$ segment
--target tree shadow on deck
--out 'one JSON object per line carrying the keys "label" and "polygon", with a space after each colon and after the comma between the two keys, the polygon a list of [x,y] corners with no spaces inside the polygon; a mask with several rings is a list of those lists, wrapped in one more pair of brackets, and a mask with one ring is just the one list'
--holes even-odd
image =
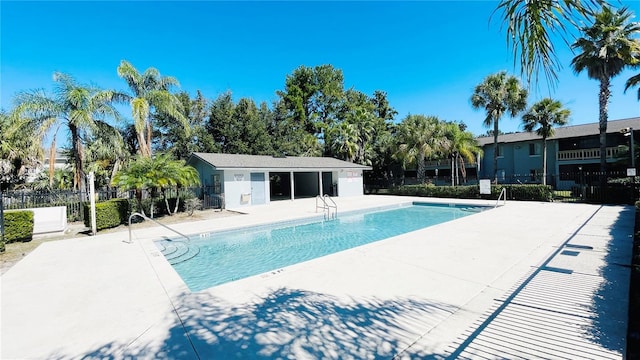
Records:
{"label": "tree shadow on deck", "polygon": [[[206,293],[186,294],[180,297],[178,311],[183,325],[177,320],[163,339],[139,339],[129,344],[111,342],[78,357],[83,358],[117,359],[125,358],[210,359],[224,358],[261,359],[284,359],[391,358],[407,347],[423,333],[456,310],[456,307],[422,300],[408,299],[381,300],[373,298],[365,300],[345,302],[332,296],[306,291],[282,288],[274,291],[253,304],[231,305]],[[59,354],[53,358],[70,358]]]}

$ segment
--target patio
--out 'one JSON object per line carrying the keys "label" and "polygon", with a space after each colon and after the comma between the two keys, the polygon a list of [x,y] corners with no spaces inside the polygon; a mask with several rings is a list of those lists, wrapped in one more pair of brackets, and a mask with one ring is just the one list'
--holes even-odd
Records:
{"label": "patio", "polygon": [[[507,202],[506,206],[317,259],[191,294],[151,241],[171,234],[159,227],[134,230],[134,244],[126,244],[127,232],[45,243],[0,277],[2,335],[0,352],[1,358],[218,358],[376,358],[455,357],[564,358],[623,358],[625,349],[629,271],[633,225],[633,207],[525,202]],[[246,215],[175,225],[176,230],[192,234],[317,215],[312,198],[249,208]],[[340,212],[415,200],[419,201],[492,205],[496,202],[380,196],[336,198]]]}

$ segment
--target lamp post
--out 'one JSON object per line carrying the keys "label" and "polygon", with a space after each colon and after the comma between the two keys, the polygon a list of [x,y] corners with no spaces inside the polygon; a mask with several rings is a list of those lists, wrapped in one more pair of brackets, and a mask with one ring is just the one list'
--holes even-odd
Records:
{"label": "lamp post", "polygon": [[622,130],[624,136],[630,136],[630,148],[631,164],[631,168],[635,168],[635,156],[634,151],[635,153],[634,144],[634,139],[633,128],[630,127]]}
{"label": "lamp post", "polygon": [[631,152],[630,150],[631,158],[631,167],[635,169],[635,157],[634,150],[635,152],[634,145],[634,137],[633,128],[630,128],[630,142]]}

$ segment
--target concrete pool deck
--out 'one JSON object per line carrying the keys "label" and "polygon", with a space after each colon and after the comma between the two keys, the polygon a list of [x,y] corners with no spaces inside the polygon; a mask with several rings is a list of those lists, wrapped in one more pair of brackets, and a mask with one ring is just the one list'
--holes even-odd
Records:
{"label": "concrete pool deck", "polygon": [[[207,359],[214,358],[299,358],[400,358],[623,358],[625,345],[634,207],[528,202],[507,202],[506,206],[256,276],[192,294],[153,244],[153,240],[174,235],[160,227],[133,229],[134,244],[127,244],[128,232],[44,243],[0,277],[0,359],[161,358]],[[248,214],[212,220],[172,225],[176,230],[189,234],[315,216],[315,199],[302,199],[243,209]],[[340,212],[412,201],[495,205],[495,201],[479,201],[378,196],[336,198]]]}

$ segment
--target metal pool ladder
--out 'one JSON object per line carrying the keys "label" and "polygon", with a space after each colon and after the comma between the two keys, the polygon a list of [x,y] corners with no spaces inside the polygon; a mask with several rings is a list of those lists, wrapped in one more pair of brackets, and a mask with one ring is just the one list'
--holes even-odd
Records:
{"label": "metal pool ladder", "polygon": [[129,226],[129,239],[128,243],[132,243],[132,234],[131,221],[134,216],[137,216],[143,218],[144,220],[148,220],[153,222],[185,238],[188,242],[190,241],[189,237],[176,230],[157,221],[153,219],[148,217],[141,213],[135,212],[130,215],[128,224]]}
{"label": "metal pool ladder", "polygon": [[[337,205],[334,201],[329,195],[325,194],[324,196],[316,195],[316,213],[319,208],[323,209],[324,215],[324,219],[327,220],[337,219]],[[318,200],[321,200],[321,204],[318,203]]]}
{"label": "metal pool ladder", "polygon": [[[494,207],[495,208],[497,207],[501,198],[503,198],[503,205],[506,205],[506,188],[502,188],[502,189]],[[504,199],[503,197],[504,194]]]}

